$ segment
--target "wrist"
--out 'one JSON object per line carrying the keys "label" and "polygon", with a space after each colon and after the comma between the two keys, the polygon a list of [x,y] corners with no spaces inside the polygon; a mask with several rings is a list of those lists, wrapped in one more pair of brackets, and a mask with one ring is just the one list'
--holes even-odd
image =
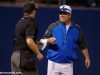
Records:
{"label": "wrist", "polygon": [[84,58],[87,60],[87,59],[90,60],[90,58],[88,57]]}

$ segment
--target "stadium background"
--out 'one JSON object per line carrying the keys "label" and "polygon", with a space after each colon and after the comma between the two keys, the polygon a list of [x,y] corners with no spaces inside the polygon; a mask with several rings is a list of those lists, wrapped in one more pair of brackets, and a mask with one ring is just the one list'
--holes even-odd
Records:
{"label": "stadium background", "polygon": [[[73,11],[72,20],[76,23],[80,25],[83,29],[85,36],[89,44],[89,50],[91,61],[91,67],[88,69],[85,68],[83,58],[84,60],[84,58],[80,51],[77,51],[78,55],[79,58],[75,61],[74,66],[74,75],[100,75],[99,69],[100,65],[100,9],[98,8],[76,8],[72,7]],[[22,17],[23,13],[22,7],[7,7],[1,6],[0,9],[0,72],[9,72],[11,71],[10,58],[13,51],[13,44],[12,46],[13,39],[12,39],[13,37],[15,25],[20,18]],[[38,22],[39,30],[38,39],[42,38],[43,35],[45,31],[48,26],[49,25],[57,20],[58,20],[58,8],[56,7],[40,7],[37,11],[36,18]],[[46,54],[48,46],[44,51],[41,51],[45,57],[45,58],[42,62],[38,62],[39,74],[42,75],[46,75],[47,63]]]}

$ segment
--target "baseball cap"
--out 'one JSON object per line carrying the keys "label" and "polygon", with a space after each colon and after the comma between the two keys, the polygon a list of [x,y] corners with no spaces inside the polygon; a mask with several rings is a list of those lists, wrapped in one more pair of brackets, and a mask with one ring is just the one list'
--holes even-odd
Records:
{"label": "baseball cap", "polygon": [[59,12],[65,12],[72,13],[72,10],[70,6],[66,5],[61,5],[59,8]]}
{"label": "baseball cap", "polygon": [[30,12],[37,9],[37,7],[34,3],[30,2],[25,4],[24,5],[24,11],[26,12]]}

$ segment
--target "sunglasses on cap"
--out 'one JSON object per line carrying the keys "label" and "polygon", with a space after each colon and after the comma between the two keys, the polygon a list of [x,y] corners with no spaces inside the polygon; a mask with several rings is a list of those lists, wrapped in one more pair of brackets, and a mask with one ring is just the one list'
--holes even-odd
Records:
{"label": "sunglasses on cap", "polygon": [[71,14],[68,12],[61,12],[60,10],[59,14],[62,15],[62,14],[65,15]]}

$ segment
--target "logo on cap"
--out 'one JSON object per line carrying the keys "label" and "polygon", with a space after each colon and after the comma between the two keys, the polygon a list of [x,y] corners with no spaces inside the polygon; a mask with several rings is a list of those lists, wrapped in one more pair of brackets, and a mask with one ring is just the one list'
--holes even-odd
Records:
{"label": "logo on cap", "polygon": [[62,5],[61,7],[60,5],[59,11],[62,12],[67,12],[71,13],[72,11],[71,7],[67,5]]}

